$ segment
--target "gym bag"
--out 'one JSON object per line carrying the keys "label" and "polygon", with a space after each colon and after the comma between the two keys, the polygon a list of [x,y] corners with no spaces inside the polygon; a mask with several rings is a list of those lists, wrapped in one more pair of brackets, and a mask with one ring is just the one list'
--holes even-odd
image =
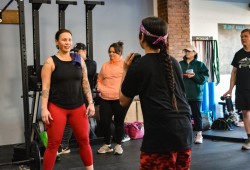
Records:
{"label": "gym bag", "polygon": [[125,123],[125,133],[127,133],[131,139],[139,139],[143,138],[144,134],[144,127],[143,122],[135,122],[131,123]]}
{"label": "gym bag", "polygon": [[215,120],[212,124],[211,129],[216,130],[232,130],[232,128],[229,122],[224,118],[219,118]]}
{"label": "gym bag", "polygon": [[211,129],[212,124],[213,122],[213,118],[212,111],[204,111],[200,112],[202,113],[202,122],[203,130],[207,130]]}

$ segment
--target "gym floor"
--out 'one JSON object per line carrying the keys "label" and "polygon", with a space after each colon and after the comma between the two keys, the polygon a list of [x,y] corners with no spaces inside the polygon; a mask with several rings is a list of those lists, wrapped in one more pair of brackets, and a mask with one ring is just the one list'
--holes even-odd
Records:
{"label": "gym floor", "polygon": [[[203,144],[195,144],[193,145],[191,166],[191,170],[233,170],[237,169],[242,170],[249,170],[250,168],[249,162],[250,158],[250,151],[242,151],[241,147],[243,143],[242,140],[234,141],[226,140],[231,138],[225,138],[225,140],[220,140],[216,140],[216,137],[212,139],[208,138],[204,139]],[[102,145],[98,144],[92,145],[93,154],[94,160],[94,166],[95,170],[139,170],[139,163],[140,147],[142,140],[132,140],[127,142],[123,143],[123,147],[124,151],[123,155],[113,155],[112,153],[106,154],[97,154],[96,151]],[[61,156],[61,160],[56,162],[54,170],[79,170],[83,169],[83,165],[81,161],[79,156],[77,147],[71,147],[71,154],[66,154]],[[8,162],[12,159],[13,153],[13,146],[0,146],[0,164],[3,163]],[[222,137],[223,135],[229,137],[231,134],[231,137],[236,134],[240,137],[244,136],[244,128],[239,128],[232,131],[225,131],[215,132],[216,134],[220,133]],[[14,165],[10,166],[4,166],[0,167],[1,170],[17,170],[19,166]],[[214,131],[210,130],[206,132],[205,131],[204,136],[207,133],[211,135]]]}

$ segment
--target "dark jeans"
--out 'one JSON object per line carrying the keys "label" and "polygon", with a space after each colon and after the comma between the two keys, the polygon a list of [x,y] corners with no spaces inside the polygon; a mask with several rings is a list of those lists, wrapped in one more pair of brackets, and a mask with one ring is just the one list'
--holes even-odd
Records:
{"label": "dark jeans", "polygon": [[116,141],[117,139],[117,144],[121,144],[122,139],[124,134],[124,121],[128,108],[129,107],[122,107],[119,102],[119,100],[107,100],[101,99],[100,102],[100,111],[99,109],[100,115],[100,124],[102,132],[104,136],[105,142],[105,144],[110,144],[111,142],[111,127],[112,117],[114,116],[115,135]]}
{"label": "dark jeans", "polygon": [[201,101],[188,101],[189,104],[191,108],[193,120],[194,120],[194,131],[202,131],[202,120],[201,109],[200,111],[201,107]]}

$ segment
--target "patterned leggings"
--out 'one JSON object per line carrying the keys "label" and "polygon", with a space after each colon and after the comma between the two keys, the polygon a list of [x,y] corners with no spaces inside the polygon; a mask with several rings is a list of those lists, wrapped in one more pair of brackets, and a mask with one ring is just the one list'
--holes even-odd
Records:
{"label": "patterned leggings", "polygon": [[141,152],[140,159],[140,170],[189,170],[191,161],[191,149],[187,149],[187,150],[176,152],[171,152],[166,154],[162,154],[150,153]]}

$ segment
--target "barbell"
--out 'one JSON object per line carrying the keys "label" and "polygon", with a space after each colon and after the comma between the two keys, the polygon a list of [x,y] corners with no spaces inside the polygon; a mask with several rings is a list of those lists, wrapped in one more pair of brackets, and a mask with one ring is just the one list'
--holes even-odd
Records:
{"label": "barbell", "polygon": [[29,150],[29,157],[30,155],[29,159],[25,160],[9,162],[5,163],[1,163],[0,166],[13,165],[18,165],[26,163],[28,163],[28,164],[30,168],[30,170],[40,170],[41,168],[41,157],[39,147],[37,143],[38,142],[32,141]]}

